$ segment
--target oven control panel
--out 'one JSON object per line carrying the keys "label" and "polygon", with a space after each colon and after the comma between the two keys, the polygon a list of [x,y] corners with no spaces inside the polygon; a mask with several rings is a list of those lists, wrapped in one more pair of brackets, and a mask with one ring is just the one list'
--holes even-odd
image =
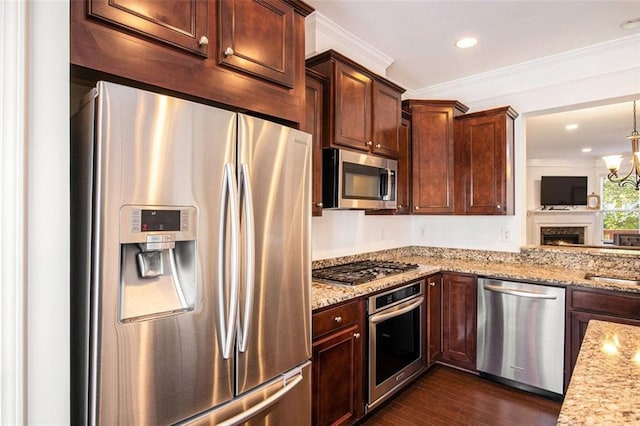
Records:
{"label": "oven control panel", "polygon": [[370,314],[385,308],[415,297],[423,293],[422,281],[418,281],[402,287],[371,297],[369,303]]}

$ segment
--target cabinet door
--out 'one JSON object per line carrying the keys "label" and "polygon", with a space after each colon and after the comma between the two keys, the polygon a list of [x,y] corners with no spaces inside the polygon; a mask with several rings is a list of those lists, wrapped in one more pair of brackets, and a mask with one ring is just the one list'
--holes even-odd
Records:
{"label": "cabinet door", "polygon": [[412,176],[413,198],[413,214],[452,214],[454,209],[454,111],[452,107],[444,105],[417,105],[411,104],[412,122],[412,156],[413,172]]}
{"label": "cabinet door", "polygon": [[409,115],[403,114],[400,129],[400,154],[398,158],[398,168],[396,184],[397,186],[397,214],[409,214],[411,211],[410,207],[411,201],[411,146],[410,142],[411,134],[411,121]]}
{"label": "cabinet door", "polygon": [[443,277],[442,338],[443,353],[441,358],[447,363],[473,371],[476,369],[476,280],[475,276],[445,273]]}
{"label": "cabinet door", "polygon": [[398,158],[398,168],[396,181],[397,191],[397,209],[380,209],[366,210],[365,215],[396,215],[410,214],[411,210],[410,206],[411,198],[411,148],[410,143],[411,125],[410,114],[403,112],[400,130],[400,154]]}
{"label": "cabinet door", "polygon": [[293,48],[294,38],[294,9],[283,0],[220,0],[219,27],[220,40],[218,56],[219,63],[269,80],[287,87],[293,87],[294,79],[294,65],[295,53]]}
{"label": "cabinet door", "polygon": [[395,90],[380,83],[374,81],[373,86],[373,138],[372,153],[386,156],[397,159],[400,153],[401,101],[401,94]]}
{"label": "cabinet door", "polygon": [[352,423],[363,415],[364,401],[362,394],[363,382],[362,329],[357,323],[349,327],[313,343],[313,399],[312,408],[314,425],[339,425]]}
{"label": "cabinet door", "polygon": [[334,117],[335,123],[334,143],[363,151],[369,151],[372,145],[371,128],[372,81],[369,77],[342,63],[336,63]]}
{"label": "cabinet door", "polygon": [[162,42],[206,57],[208,53],[208,12],[209,2],[194,0],[165,0],[161,1],[143,0],[89,0],[89,16],[99,19]]}
{"label": "cabinet door", "polygon": [[567,339],[567,344],[569,346],[565,349],[568,353],[566,361],[569,364],[564,368],[566,369],[565,380],[565,389],[569,384],[570,378],[577,360],[581,344],[584,338],[589,321],[593,319],[603,321],[640,326],[640,320],[591,313],[574,311],[570,313],[570,321]]}
{"label": "cabinet door", "polygon": [[456,212],[461,214],[504,215],[514,215],[513,137],[513,119],[509,114],[512,110],[503,108],[476,114],[472,114],[461,119],[457,125],[459,130],[459,140],[456,144],[460,158],[457,163],[456,175],[460,177],[457,184],[460,190],[456,206]]}
{"label": "cabinet door", "polygon": [[439,274],[427,279],[428,302],[427,303],[427,327],[428,333],[427,344],[428,342],[427,357],[428,365],[431,365],[442,358],[442,329],[441,314],[442,292],[442,276]]}
{"label": "cabinet door", "polygon": [[312,216],[322,216],[322,158],[325,88],[325,82],[323,77],[311,70],[307,70],[306,79],[306,96],[305,119],[302,129],[312,135],[313,139],[313,148],[312,155],[313,159],[312,196]]}

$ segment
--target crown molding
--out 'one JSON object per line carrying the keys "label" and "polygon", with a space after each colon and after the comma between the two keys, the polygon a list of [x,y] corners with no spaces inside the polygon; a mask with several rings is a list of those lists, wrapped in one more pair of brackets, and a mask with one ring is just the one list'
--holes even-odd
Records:
{"label": "crown molding", "polygon": [[386,76],[386,70],[395,60],[343,28],[319,12],[316,11],[305,18],[305,52],[307,58],[331,49],[335,50],[359,63],[374,72],[382,76]]}
{"label": "crown molding", "polygon": [[408,90],[403,97],[434,99],[442,97],[464,99],[465,105],[486,104],[485,100],[523,93],[540,91],[566,84],[573,84],[577,81],[587,82],[613,78],[626,73],[634,73],[636,77],[635,91],[632,86],[628,88],[637,92],[640,85],[640,81],[637,77],[640,69],[640,34],[626,37],[518,64],[415,90]]}

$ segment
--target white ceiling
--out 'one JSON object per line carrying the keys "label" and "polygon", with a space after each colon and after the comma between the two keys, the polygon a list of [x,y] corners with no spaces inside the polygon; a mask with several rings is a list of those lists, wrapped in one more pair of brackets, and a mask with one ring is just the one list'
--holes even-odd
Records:
{"label": "white ceiling", "polygon": [[[498,1],[478,0],[474,1],[398,0],[306,0],[321,14],[393,59],[393,63],[387,69],[387,77],[411,91],[489,71],[542,58],[640,33],[640,28],[624,30],[619,27],[622,22],[640,17],[640,1],[596,1],[574,0],[569,1],[543,0],[533,1],[511,0]],[[631,101],[619,105],[595,107],[530,118],[527,119],[527,136],[528,158],[572,158],[578,156],[596,156],[628,152],[630,144],[625,140],[633,126]],[[471,36],[478,38],[478,44],[470,49],[458,49],[453,45],[460,37]],[[580,124],[579,129],[570,133],[563,128],[570,122]],[[593,153],[584,155],[579,151],[584,147],[592,147]]]}

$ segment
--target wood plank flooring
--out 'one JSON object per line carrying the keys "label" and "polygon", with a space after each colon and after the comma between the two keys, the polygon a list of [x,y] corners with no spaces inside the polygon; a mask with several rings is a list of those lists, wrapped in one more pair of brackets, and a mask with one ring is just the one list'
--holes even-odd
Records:
{"label": "wood plank flooring", "polygon": [[560,411],[561,403],[553,401],[497,383],[486,380],[475,375],[444,366],[437,365],[424,374],[391,400],[362,421],[360,425],[369,426],[428,425],[478,425],[482,426],[523,425],[555,425]]}

